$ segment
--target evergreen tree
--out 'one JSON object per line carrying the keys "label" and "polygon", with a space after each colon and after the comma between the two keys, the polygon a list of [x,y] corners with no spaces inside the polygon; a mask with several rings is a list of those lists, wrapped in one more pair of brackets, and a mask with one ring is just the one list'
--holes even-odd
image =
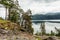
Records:
{"label": "evergreen tree", "polygon": [[55,27],[56,33],[57,33],[56,36],[60,36],[60,29],[59,29]]}
{"label": "evergreen tree", "polygon": [[51,36],[54,36],[55,34],[51,29]]}
{"label": "evergreen tree", "polygon": [[20,25],[20,13],[21,9],[19,5],[17,0],[15,2],[14,0],[12,4],[14,4],[14,6],[10,7],[9,10],[8,20],[9,20]]}
{"label": "evergreen tree", "polygon": [[40,26],[41,31],[41,35],[45,35],[46,33],[45,26],[45,22],[41,23],[41,28]]}
{"label": "evergreen tree", "polygon": [[33,33],[33,31],[31,19],[31,13],[32,15],[31,10],[29,10],[22,15],[23,17],[23,26],[26,30],[26,32],[34,34]]}
{"label": "evergreen tree", "polygon": [[[4,5],[6,9],[6,15],[5,19],[7,20],[8,19],[10,21],[12,21],[16,23],[20,24],[20,12],[22,11],[18,3],[18,0],[0,0],[0,4]],[[8,14],[7,16],[7,9],[9,13]],[[7,17],[8,17],[8,18],[7,19]]]}
{"label": "evergreen tree", "polygon": [[6,9],[6,15],[5,19],[7,20],[7,10],[11,7],[15,5],[11,4],[14,2],[11,0],[0,0],[0,4],[4,5]]}

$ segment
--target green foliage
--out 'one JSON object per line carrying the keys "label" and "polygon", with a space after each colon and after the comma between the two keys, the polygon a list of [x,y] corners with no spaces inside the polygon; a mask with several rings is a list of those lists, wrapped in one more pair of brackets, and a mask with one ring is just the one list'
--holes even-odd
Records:
{"label": "green foliage", "polygon": [[45,23],[41,23],[41,29],[40,27],[41,31],[41,34],[44,35],[46,34],[45,25]]}
{"label": "green foliage", "polygon": [[51,36],[54,36],[55,34],[52,30],[51,32]]}
{"label": "green foliage", "polygon": [[27,12],[23,13],[22,17],[23,19],[22,23],[24,24],[22,24],[23,26],[26,30],[26,32],[31,33],[33,34],[33,30],[34,31],[32,27],[31,16],[31,11],[29,9]]}
{"label": "green foliage", "polygon": [[1,0],[0,3],[1,4],[5,5],[3,6],[10,8],[8,7],[14,6],[13,1],[11,0]]}
{"label": "green foliage", "polygon": [[20,20],[19,22],[20,18],[20,14],[19,13],[15,11],[16,12],[12,11],[10,15],[10,21],[14,22],[15,23],[20,24]]}
{"label": "green foliage", "polygon": [[4,20],[1,16],[0,19],[0,20]]}
{"label": "green foliage", "polygon": [[37,31],[35,34],[35,35],[40,36],[41,34],[42,33]]}
{"label": "green foliage", "polygon": [[[0,0],[0,4],[4,5],[4,6],[6,9],[6,14],[5,18],[7,21],[7,9],[10,11],[9,7],[10,8],[11,8],[16,5],[14,3],[12,0]],[[8,18],[10,13],[9,11]]]}
{"label": "green foliage", "polygon": [[56,36],[60,36],[60,29],[58,29],[55,27],[56,32],[57,32]]}
{"label": "green foliage", "polygon": [[51,34],[47,33],[46,32],[46,36],[51,36]]}

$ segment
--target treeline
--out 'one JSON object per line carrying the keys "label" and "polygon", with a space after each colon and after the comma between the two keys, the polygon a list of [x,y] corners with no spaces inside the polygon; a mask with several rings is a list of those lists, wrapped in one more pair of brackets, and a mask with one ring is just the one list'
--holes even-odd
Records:
{"label": "treeline", "polygon": [[55,20],[53,19],[57,20],[55,19],[60,19],[60,12],[56,12],[58,13],[47,13],[44,15],[45,14],[40,14],[32,15],[32,20]]}
{"label": "treeline", "polygon": [[21,30],[29,33],[33,34],[33,30],[32,26],[31,17],[32,14],[30,8],[27,12],[23,12],[25,11],[19,6],[19,4],[18,0],[0,0],[0,4],[2,4],[6,9],[6,10],[5,20],[8,20],[12,22],[17,23],[20,27],[21,25]]}
{"label": "treeline", "polygon": [[55,31],[56,31],[55,33],[52,29],[50,33],[46,33],[46,31],[45,22],[42,22],[40,26],[40,32],[37,31],[35,35],[42,36],[46,35],[47,36],[60,36],[60,29],[59,29],[55,27]]}

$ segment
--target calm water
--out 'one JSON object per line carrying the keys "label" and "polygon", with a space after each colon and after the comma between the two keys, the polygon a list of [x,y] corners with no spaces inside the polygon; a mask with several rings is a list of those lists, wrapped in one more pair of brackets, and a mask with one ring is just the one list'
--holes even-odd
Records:
{"label": "calm water", "polygon": [[[60,28],[60,23],[57,23],[45,22],[45,28],[47,33],[50,33],[52,29],[54,32],[56,32],[55,29],[55,27]],[[32,27],[34,28],[34,32],[35,34],[38,30],[40,33],[40,27],[41,23],[35,24],[36,23],[32,23]]]}

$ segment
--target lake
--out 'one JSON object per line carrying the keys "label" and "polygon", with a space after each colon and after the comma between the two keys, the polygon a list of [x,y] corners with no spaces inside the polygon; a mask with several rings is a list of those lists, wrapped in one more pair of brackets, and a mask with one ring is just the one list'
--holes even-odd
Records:
{"label": "lake", "polygon": [[[56,33],[55,27],[59,29],[60,28],[60,23],[58,23],[60,20],[56,20],[51,22],[49,21],[49,22],[48,21],[45,22],[45,29],[46,29],[46,33],[50,33],[51,32],[51,30]],[[34,33],[36,33],[38,31],[40,32],[41,23],[32,23],[32,27],[34,28]],[[55,22],[55,21],[57,21]],[[57,23],[56,23],[57,22]]]}

